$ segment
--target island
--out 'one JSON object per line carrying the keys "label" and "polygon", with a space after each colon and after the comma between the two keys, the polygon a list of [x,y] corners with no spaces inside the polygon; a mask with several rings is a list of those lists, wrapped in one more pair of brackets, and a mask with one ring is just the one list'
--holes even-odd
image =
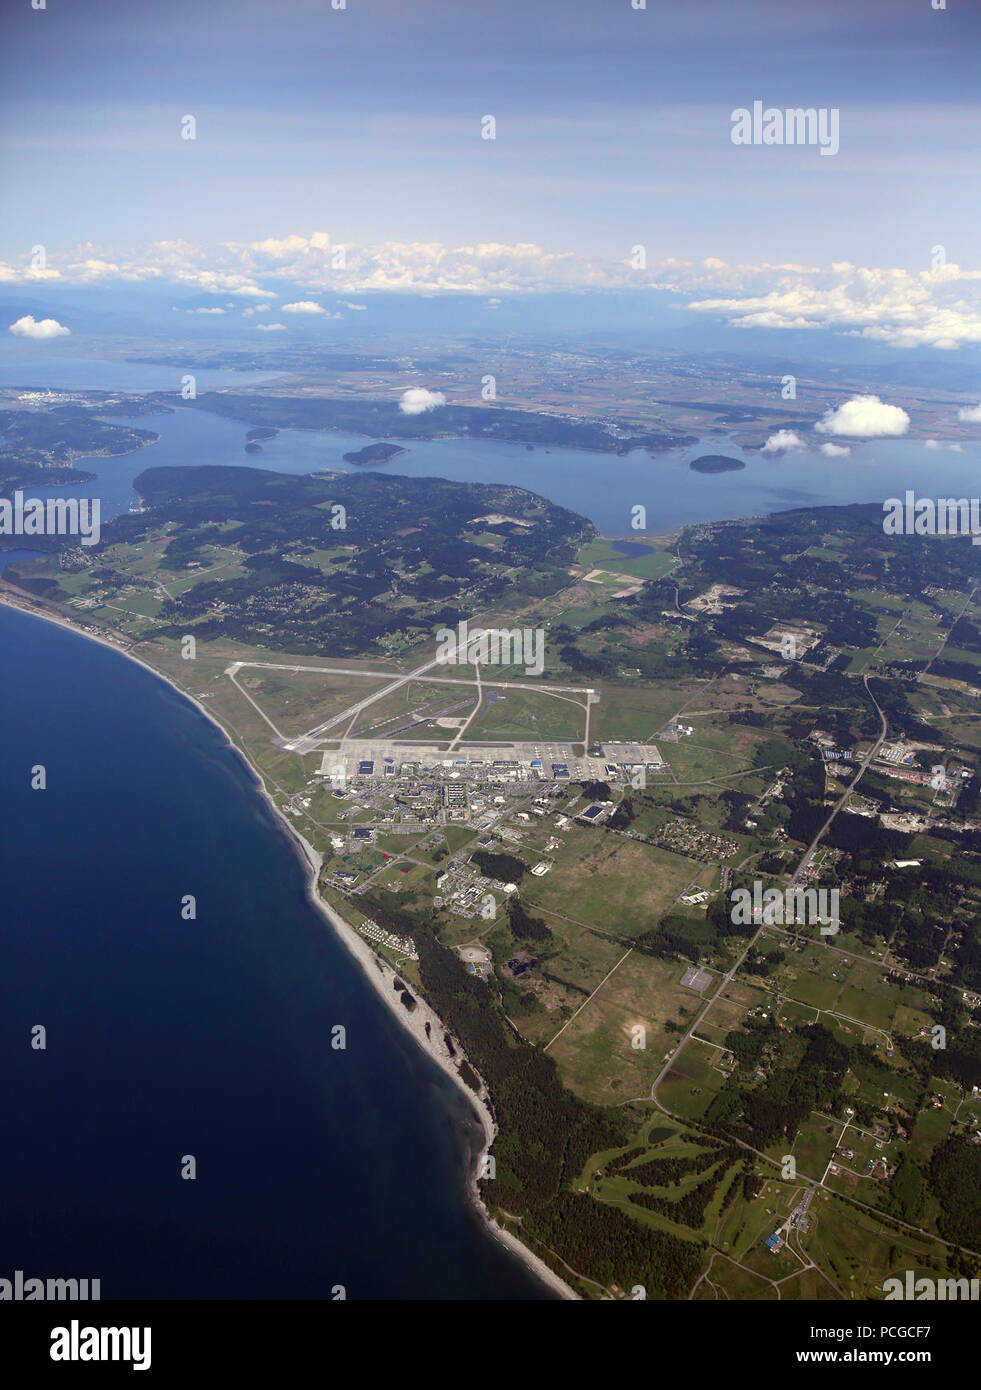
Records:
{"label": "island", "polygon": [[[193,400],[179,401],[179,408],[199,409],[247,424],[252,440],[259,428],[334,430],[382,441],[387,436],[407,441],[443,438],[473,438],[550,448],[570,447],[623,456],[640,447],[655,452],[696,446],[698,437],[674,429],[623,424],[616,428],[604,420],[569,418],[537,411],[486,406],[447,406],[417,415],[406,415],[395,401],[376,397],[268,396],[223,391],[199,393]],[[147,400],[165,399],[165,393],[151,392]]]}
{"label": "island", "polygon": [[346,453],[342,456],[343,461],[362,466],[369,466],[387,462],[391,459],[408,451],[404,448],[392,444],[379,442],[367,445],[359,450]]}
{"label": "island", "polygon": [[728,456],[718,455],[704,455],[690,462],[689,466],[692,470],[708,474],[714,474],[729,471],[736,471],[744,469],[747,465],[742,461]]}

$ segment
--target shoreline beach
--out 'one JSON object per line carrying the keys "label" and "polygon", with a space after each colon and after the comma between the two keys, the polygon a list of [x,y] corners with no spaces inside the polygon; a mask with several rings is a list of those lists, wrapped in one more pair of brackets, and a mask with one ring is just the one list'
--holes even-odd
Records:
{"label": "shoreline beach", "polygon": [[[8,585],[0,586],[0,603],[59,626],[79,636],[97,642],[138,665],[172,689],[218,729],[231,750],[240,757],[254,781],[256,789],[278,823],[285,828],[292,845],[307,871],[307,900],[320,913],[404,1030],[464,1095],[481,1123],[485,1139],[467,1180],[468,1197],[491,1236],[510,1251],[551,1291],[564,1300],[580,1300],[580,1296],[528,1247],[500,1225],[487,1209],[479,1190],[477,1173],[498,1132],[485,1082],[470,1062],[481,1084],[477,1093],[459,1076],[459,1065],[468,1058],[454,1037],[455,1057],[451,1057],[442,1037],[450,1031],[417,989],[412,991],[417,1005],[412,1011],[405,1008],[393,984],[397,972],[371,949],[364,937],[334,907],[320,896],[317,887],[322,856],[278,808],[260,772],[212,713],[201,702],[139,656],[105,636],[90,631],[46,608],[42,602]],[[430,1037],[424,1031],[427,1021],[430,1025]]]}

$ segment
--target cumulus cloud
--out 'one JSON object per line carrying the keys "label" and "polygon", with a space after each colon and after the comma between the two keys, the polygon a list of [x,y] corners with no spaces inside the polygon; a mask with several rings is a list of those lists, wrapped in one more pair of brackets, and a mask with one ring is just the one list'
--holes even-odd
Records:
{"label": "cumulus cloud", "polygon": [[344,307],[353,311],[366,311],[367,307],[366,305],[352,302],[344,301]]}
{"label": "cumulus cloud", "polygon": [[[860,267],[841,261],[826,268],[795,266],[737,266],[711,272],[719,286],[730,291],[726,296],[695,300],[688,306],[696,311],[725,315],[731,325],[745,327],[830,329],[904,348],[923,346],[954,350],[963,344],[981,342],[981,273],[950,264],[936,270],[911,272],[903,268]],[[665,262],[659,269],[659,281],[667,287],[698,289],[701,275],[707,274],[706,263]]]}
{"label": "cumulus cloud", "polygon": [[278,322],[276,323],[260,323],[256,325],[257,330],[266,332],[277,331],[286,331],[286,326]]}
{"label": "cumulus cloud", "polygon": [[981,403],[980,405],[969,407],[965,407],[958,410],[958,420],[963,422],[974,423],[981,423]]}
{"label": "cumulus cloud", "polygon": [[820,447],[819,452],[826,457],[840,457],[850,455],[851,451],[850,447],[846,445],[838,445],[831,442],[825,442]]}
{"label": "cumulus cloud", "polygon": [[807,447],[805,443],[795,431],[786,429],[781,429],[768,438],[762,448],[762,453],[775,453],[789,451],[801,450]]}
{"label": "cumulus cloud", "polygon": [[186,309],[185,313],[189,314],[222,315],[226,312],[224,308],[220,307],[201,307],[192,309]]}
{"label": "cumulus cloud", "polygon": [[326,310],[318,303],[311,301],[296,301],[282,305],[282,312],[289,313],[313,315],[322,315],[326,314]]}
{"label": "cumulus cloud", "polygon": [[946,451],[959,453],[963,452],[962,446],[958,443],[949,443],[928,438],[925,442],[926,449],[933,451]]}
{"label": "cumulus cloud", "polygon": [[[351,296],[346,308],[364,311],[359,295],[375,291],[428,294],[455,293],[483,296],[490,310],[501,296],[536,292],[637,289],[670,291],[689,311],[722,317],[733,327],[824,330],[863,337],[899,348],[927,347],[950,350],[981,342],[981,270],[970,271],[952,263],[930,270],[855,265],[843,261],[821,266],[793,263],[731,264],[715,256],[692,260],[670,257],[638,269],[629,259],[598,260],[573,251],[520,242],[335,244],[326,232],[206,246],[180,241],[160,241],[132,250],[101,248],[88,243],[61,254],[48,247],[46,274],[69,283],[162,281],[208,293],[264,300],[279,296],[263,282],[292,285],[309,295]],[[27,282],[39,278],[25,253],[18,263],[0,263],[0,283]],[[319,307],[289,311],[327,314]]]}
{"label": "cumulus cloud", "polygon": [[857,438],[895,437],[904,435],[909,428],[910,418],[904,409],[885,403],[876,395],[861,395],[852,398],[836,408],[828,409],[814,428],[821,433]]}
{"label": "cumulus cloud", "polygon": [[37,320],[31,315],[24,315],[9,326],[9,331],[18,336],[22,336],[36,340],[46,340],[70,334],[70,329],[51,318]]}
{"label": "cumulus cloud", "polygon": [[399,404],[399,410],[408,415],[415,415],[427,412],[445,405],[446,399],[443,393],[422,388],[410,388],[403,392]]}
{"label": "cumulus cloud", "polygon": [[266,313],[270,312],[270,305],[265,304],[252,306],[242,311],[242,317],[249,317],[261,313]]}

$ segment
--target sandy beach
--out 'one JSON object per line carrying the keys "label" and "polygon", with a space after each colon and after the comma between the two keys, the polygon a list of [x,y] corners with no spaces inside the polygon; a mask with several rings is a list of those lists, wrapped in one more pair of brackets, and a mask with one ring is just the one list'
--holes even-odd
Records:
{"label": "sandy beach", "polygon": [[492,1236],[525,1264],[543,1284],[562,1299],[576,1300],[581,1297],[527,1246],[496,1222],[484,1204],[478,1185],[478,1173],[498,1131],[490,1098],[482,1076],[477,1093],[459,1075],[460,1064],[467,1059],[458,1041],[453,1037],[455,1056],[451,1056],[443,1037],[449,1030],[414,985],[412,991],[417,1007],[408,1011],[394,988],[395,970],[372,950],[366,938],[319,894],[317,885],[322,859],[318,851],[283,814],[266,787],[262,774],[230,737],[226,730],[202,703],[138,655],[100,633],[92,632],[52,611],[31,597],[4,585],[0,590],[0,602],[98,643],[132,661],[169,686],[219,730],[229,747],[241,758],[255,781],[256,789],[280,824],[285,827],[307,871],[307,893],[310,903],[322,915],[339,940],[362,967],[363,973],[396,1019],[432,1061],[454,1082],[475,1112],[483,1128],[484,1142],[468,1181],[469,1197]]}

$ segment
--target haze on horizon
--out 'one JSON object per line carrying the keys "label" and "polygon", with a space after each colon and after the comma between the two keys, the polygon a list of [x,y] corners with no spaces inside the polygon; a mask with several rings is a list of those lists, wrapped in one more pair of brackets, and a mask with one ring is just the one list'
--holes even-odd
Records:
{"label": "haze on horizon", "polygon": [[[961,4],[939,12],[926,0],[829,0],[821,5],[788,5],[779,0],[705,0],[683,7],[657,0],[536,0],[536,4],[382,0],[264,3],[254,0],[176,1],[163,11],[112,0],[82,0],[70,9],[21,7],[5,14],[1,175],[8,193],[0,277],[12,289],[152,285],[234,296],[243,309],[308,303],[318,290],[514,295],[523,291],[659,288],[744,327],[852,331],[894,346],[951,349],[981,341],[980,273],[972,264],[979,157],[970,136],[981,115],[974,68],[981,11]],[[736,147],[730,138],[732,112],[758,100],[768,107],[840,111],[840,150],[828,159],[812,146]],[[32,267],[32,247],[45,247],[45,268]],[[487,115],[496,122],[495,139],[481,138]],[[216,314],[224,298],[196,305]],[[188,115],[196,138],[181,138]]]}

